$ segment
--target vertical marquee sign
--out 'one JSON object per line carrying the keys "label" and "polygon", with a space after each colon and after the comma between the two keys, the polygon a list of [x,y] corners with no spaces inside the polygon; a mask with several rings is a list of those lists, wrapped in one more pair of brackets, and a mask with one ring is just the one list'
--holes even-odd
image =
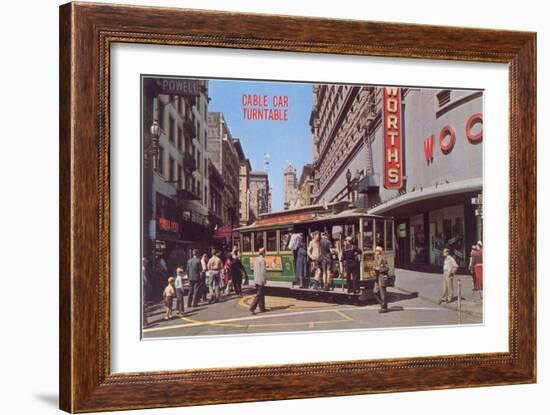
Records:
{"label": "vertical marquee sign", "polygon": [[387,189],[393,189],[397,190],[401,189],[403,184],[402,147],[401,120],[401,89],[386,87],[384,90],[384,158],[385,174],[384,187]]}

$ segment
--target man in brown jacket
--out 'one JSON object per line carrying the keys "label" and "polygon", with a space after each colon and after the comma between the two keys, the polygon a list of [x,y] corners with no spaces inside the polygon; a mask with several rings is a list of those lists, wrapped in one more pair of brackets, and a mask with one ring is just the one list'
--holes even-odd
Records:
{"label": "man in brown jacket", "polygon": [[388,311],[387,299],[386,282],[388,275],[389,270],[386,258],[383,254],[383,250],[381,246],[376,246],[375,251],[374,265],[374,269],[377,279],[377,298],[381,305],[381,308],[379,309],[379,313],[384,313]]}

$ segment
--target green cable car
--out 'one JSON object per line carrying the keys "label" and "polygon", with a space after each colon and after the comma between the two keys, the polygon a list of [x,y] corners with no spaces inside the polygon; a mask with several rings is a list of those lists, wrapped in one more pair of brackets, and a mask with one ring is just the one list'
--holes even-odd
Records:
{"label": "green cable car", "polygon": [[287,285],[291,287],[296,283],[293,252],[288,247],[292,233],[301,233],[306,249],[315,232],[324,232],[328,235],[337,258],[331,283],[334,289],[346,287],[347,280],[343,276],[342,248],[346,237],[350,237],[360,252],[360,285],[362,289],[372,289],[375,281],[375,275],[372,269],[375,246],[381,246],[389,266],[389,285],[393,285],[395,280],[395,243],[393,218],[370,214],[365,209],[357,208],[346,201],[333,203],[328,205],[315,205],[299,208],[262,214],[253,224],[235,229],[239,232],[241,260],[246,269],[252,272],[252,264],[260,248],[266,247],[265,257],[268,285]]}

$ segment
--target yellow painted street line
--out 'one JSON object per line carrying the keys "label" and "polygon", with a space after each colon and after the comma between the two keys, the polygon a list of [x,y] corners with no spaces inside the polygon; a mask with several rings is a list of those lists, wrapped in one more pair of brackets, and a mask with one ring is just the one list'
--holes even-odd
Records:
{"label": "yellow painted street line", "polygon": [[[323,313],[349,311],[357,312],[366,311],[374,311],[379,309],[379,306],[373,305],[374,306],[356,307],[349,307],[330,309],[312,310],[308,310],[275,314],[264,314],[232,318],[228,319],[207,321],[192,320],[185,317],[180,318],[194,321],[191,323],[151,328],[142,330],[145,333],[170,330],[197,326],[206,325],[227,325],[225,324],[241,321],[246,321],[270,318],[293,316]],[[450,311],[444,308],[416,307],[404,307],[398,311]],[[239,326],[243,328],[247,326]]]}
{"label": "yellow painted street line", "polygon": [[[335,306],[331,303],[319,303],[318,305],[306,306],[308,307],[302,306],[294,306],[294,304],[289,305],[292,309],[297,311],[306,310],[317,310],[330,308]],[[249,310],[252,300],[256,296],[252,295],[242,297],[239,301],[238,305]],[[297,301],[309,303],[315,303],[315,301],[303,300],[297,300]],[[294,301],[296,300],[291,298],[290,300]],[[267,301],[271,301],[268,298]]]}
{"label": "yellow painted street line", "polygon": [[161,331],[179,328],[210,324],[222,324],[230,322],[243,321],[271,318],[291,316],[308,314],[325,313],[335,311],[333,310],[312,310],[308,311],[300,311],[287,313],[271,314],[265,314],[242,317],[233,318],[229,319],[208,321],[199,321],[192,323],[176,325],[161,327],[157,327],[148,329],[144,329],[143,332],[148,332]]}
{"label": "yellow painted street line", "polygon": [[255,324],[252,324],[247,327],[251,328],[272,327],[282,326],[286,327],[287,326],[295,326],[306,325],[313,329],[315,324],[324,324],[345,323],[351,321],[346,319],[344,320],[328,320],[304,322],[282,323]]}
{"label": "yellow painted street line", "polygon": [[186,317],[180,317],[180,319],[192,323],[192,325],[208,325],[224,327],[230,327],[245,328],[249,326],[230,323],[218,323],[207,321],[202,321],[196,320]]}
{"label": "yellow painted street line", "polygon": [[329,320],[310,322],[302,322],[282,323],[278,323],[256,324],[244,325],[225,323],[213,323],[208,321],[204,321],[194,320],[190,318],[186,317],[179,317],[183,320],[193,323],[198,323],[201,325],[209,325],[225,327],[232,327],[245,328],[249,327],[253,328],[266,327],[289,326],[309,325],[313,328],[313,324],[321,324],[340,323],[354,320],[349,317],[342,314],[344,313],[337,313],[345,317],[344,320]]}
{"label": "yellow painted street line", "polygon": [[353,318],[350,317],[341,311],[342,310],[337,309],[333,311],[335,311],[335,312],[346,320],[351,321],[353,321]]}

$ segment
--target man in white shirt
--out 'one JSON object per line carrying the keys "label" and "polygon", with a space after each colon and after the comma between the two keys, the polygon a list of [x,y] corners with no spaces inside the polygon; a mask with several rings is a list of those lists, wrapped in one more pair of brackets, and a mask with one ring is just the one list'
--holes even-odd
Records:
{"label": "man in white shirt", "polygon": [[175,280],[176,298],[176,312],[183,314],[184,312],[184,293],[183,268],[177,268],[177,275]]}
{"label": "man in white shirt", "polygon": [[439,302],[440,305],[443,301],[447,303],[452,302],[454,294],[453,284],[454,276],[458,269],[458,265],[455,260],[450,254],[450,250],[446,247],[443,252],[445,259],[443,267],[443,294]]}

